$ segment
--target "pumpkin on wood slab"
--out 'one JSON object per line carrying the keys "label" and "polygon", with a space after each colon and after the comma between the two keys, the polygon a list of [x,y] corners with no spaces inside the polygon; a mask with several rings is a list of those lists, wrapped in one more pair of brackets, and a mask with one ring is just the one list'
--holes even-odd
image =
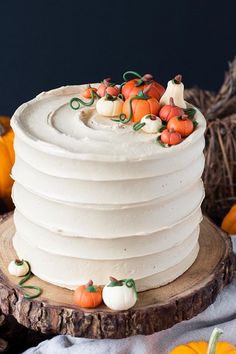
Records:
{"label": "pumpkin on wood slab", "polygon": [[227,342],[218,342],[219,337],[223,333],[221,329],[215,328],[212,333],[212,334],[208,343],[204,341],[192,342],[178,346],[171,351],[170,354],[236,354],[236,347],[231,344]]}
{"label": "pumpkin on wood slab", "polygon": [[230,234],[236,234],[236,204],[234,205],[233,205],[229,212],[227,214],[224,218],[221,226],[223,230],[229,233]]}
{"label": "pumpkin on wood slab", "polygon": [[15,276],[20,277],[24,276],[29,273],[30,269],[28,262],[24,261],[26,260],[21,260],[18,259],[11,261],[8,266],[8,270],[10,274]]}
{"label": "pumpkin on wood slab", "polygon": [[9,117],[4,116],[0,116],[0,198],[4,203],[9,210],[13,207],[11,196],[11,192],[13,181],[10,176],[11,170],[13,166],[15,158],[13,146],[14,133],[10,126],[10,121]]}
{"label": "pumpkin on wood slab", "polygon": [[106,306],[115,311],[120,311],[127,310],[134,306],[137,300],[137,295],[135,282],[132,278],[128,279],[117,280],[116,278],[112,277],[110,277],[110,281],[108,284],[104,286],[102,295],[104,303],[106,304]]}
{"label": "pumpkin on wood slab", "polygon": [[94,285],[92,280],[90,280],[86,285],[82,285],[77,288],[74,293],[74,303],[79,306],[83,308],[94,308],[101,304],[102,300],[102,290],[99,286]]}

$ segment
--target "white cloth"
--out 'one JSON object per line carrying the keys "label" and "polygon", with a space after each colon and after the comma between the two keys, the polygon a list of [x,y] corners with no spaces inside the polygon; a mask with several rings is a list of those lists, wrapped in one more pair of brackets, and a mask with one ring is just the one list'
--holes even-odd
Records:
{"label": "white cloth", "polygon": [[[169,354],[170,350],[177,345],[196,340],[204,340],[208,341],[212,331],[216,326],[225,331],[220,340],[227,340],[236,346],[236,275],[233,282],[224,289],[218,296],[214,304],[209,307],[202,313],[191,320],[182,322],[167,330],[148,336],[136,336],[124,339],[116,340],[112,340],[108,339],[100,340],[76,338],[69,336],[57,336],[50,340],[45,341],[41,343],[36,347],[28,349],[24,354],[95,354]],[[234,250],[236,253],[236,238],[233,240]]]}

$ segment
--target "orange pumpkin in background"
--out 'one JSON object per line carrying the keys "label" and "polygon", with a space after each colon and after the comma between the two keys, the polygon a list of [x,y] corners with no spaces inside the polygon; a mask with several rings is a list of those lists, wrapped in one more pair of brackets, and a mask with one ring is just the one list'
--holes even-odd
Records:
{"label": "orange pumpkin in background", "polygon": [[10,121],[9,117],[4,116],[0,116],[0,198],[6,206],[8,210],[12,209],[14,205],[11,198],[11,193],[13,182],[12,178],[10,176],[11,170],[15,161],[15,157],[13,145],[14,135],[13,131],[10,126]]}
{"label": "orange pumpkin in background", "polygon": [[77,288],[74,293],[74,303],[79,306],[83,308],[94,308],[101,304],[102,302],[102,290],[101,288],[94,285],[92,280],[90,280],[87,285],[82,285]]}
{"label": "orange pumpkin in background", "polygon": [[146,115],[150,114],[154,115],[158,115],[158,114],[160,107],[159,101],[156,98],[152,97],[146,96],[146,92],[144,92],[140,91],[138,95],[134,97],[131,97],[126,100],[123,105],[122,113],[127,117],[131,117],[131,118],[134,122],[138,122]]}
{"label": "orange pumpkin in background", "polygon": [[192,121],[192,120],[189,119],[187,115],[182,115],[184,116],[173,117],[168,121],[167,128],[169,130],[173,130],[179,133],[182,137],[186,137],[190,135],[193,131],[194,129],[194,125]]}
{"label": "orange pumpkin in background", "polygon": [[159,101],[161,97],[164,93],[165,92],[165,88],[160,84],[154,80],[152,75],[150,74],[146,74],[142,76],[137,73],[132,71],[127,71],[129,72],[124,73],[123,77],[126,82],[126,77],[128,74],[136,76],[136,78],[130,80],[125,83],[122,87],[121,92],[123,95],[125,99],[127,99],[131,97],[136,96],[140,90],[144,91],[147,86],[149,86],[151,82],[152,84],[150,88],[149,87],[148,95],[155,98]]}
{"label": "orange pumpkin in background", "polygon": [[88,87],[82,91],[82,95],[83,97],[88,99],[92,98],[92,91],[96,92],[95,93],[97,92],[97,88],[93,87],[92,88],[89,84]]}
{"label": "orange pumpkin in background", "polygon": [[235,234],[236,236],[236,204],[234,205],[233,205],[229,212],[227,214],[224,218],[221,227],[222,229],[230,234]]}
{"label": "orange pumpkin in background", "polygon": [[184,115],[184,113],[183,109],[175,105],[174,101],[175,100],[171,97],[168,105],[165,105],[160,109],[159,116],[162,120],[167,122],[172,118],[176,116],[180,116]]}
{"label": "orange pumpkin in background", "polygon": [[208,343],[204,341],[195,341],[180,345],[173,349],[170,353],[171,354],[236,354],[236,348],[233,344],[226,342],[218,342],[218,340],[223,331],[217,328],[215,328],[212,333],[212,334]]}
{"label": "orange pumpkin in background", "polygon": [[106,78],[108,79],[104,79],[97,89],[97,93],[100,97],[104,97],[106,94],[106,93],[112,96],[118,96],[120,92],[120,89],[116,86],[110,82],[111,78]]}

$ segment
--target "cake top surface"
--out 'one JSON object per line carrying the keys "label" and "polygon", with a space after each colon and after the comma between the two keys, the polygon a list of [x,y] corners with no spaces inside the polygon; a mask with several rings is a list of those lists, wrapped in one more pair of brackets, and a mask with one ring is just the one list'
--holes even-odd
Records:
{"label": "cake top surface", "polygon": [[[157,100],[143,90],[125,100],[123,94],[119,97],[106,93],[103,97],[90,93],[90,98],[83,99],[86,90],[91,88],[85,85],[66,86],[42,93],[32,100],[20,106],[14,115],[11,123],[17,137],[27,144],[38,150],[46,152],[50,154],[85,160],[119,161],[130,160],[140,160],[156,158],[161,158],[171,153],[177,153],[186,148],[202,137],[206,124],[205,120],[201,112],[185,102],[181,103],[185,112],[190,112],[194,114],[194,120],[193,131],[187,136],[182,137],[176,145],[172,145],[170,135],[175,132],[173,128],[167,130],[169,122],[162,120],[158,117],[161,107],[167,106],[162,100],[168,92],[169,83],[161,99]],[[177,95],[174,100],[178,101],[179,85],[172,86],[171,96]],[[165,130],[169,144],[166,144],[162,137],[162,130]],[[173,124],[183,123],[186,118],[179,117]],[[143,118],[134,115],[138,113],[144,114],[147,109],[147,115]],[[129,120],[129,110],[127,114],[127,107],[132,110],[133,117]],[[101,84],[90,84],[95,91]],[[119,86],[112,86],[121,92]],[[177,138],[173,134],[172,141]],[[152,114],[153,109],[156,114]],[[126,112],[124,108],[126,104]]]}

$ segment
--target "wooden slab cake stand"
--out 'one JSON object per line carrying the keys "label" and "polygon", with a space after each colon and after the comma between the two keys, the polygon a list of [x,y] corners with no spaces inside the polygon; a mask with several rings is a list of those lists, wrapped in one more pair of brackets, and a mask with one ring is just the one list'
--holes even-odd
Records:
{"label": "wooden slab cake stand", "polygon": [[14,233],[14,228],[12,215],[0,217],[0,306],[4,314],[11,314],[23,325],[34,330],[49,334],[68,334],[74,336],[92,338],[122,338],[139,334],[148,335],[169,328],[175,324],[193,317],[201,312],[213,303],[220,290],[232,280],[235,268],[231,242],[229,237],[206,218],[202,221],[200,237],[200,251],[197,259],[190,269],[177,279],[168,285],[155,289],[139,293],[138,301],[134,307],[127,311],[115,312],[109,309],[104,305],[92,310],[81,309],[73,305],[72,291],[52,285],[41,280],[35,276],[26,283],[40,286],[44,291],[39,298],[32,300],[24,299],[22,290],[16,287],[19,280],[8,273],[7,268],[10,261],[17,257],[12,245],[12,237]]}

